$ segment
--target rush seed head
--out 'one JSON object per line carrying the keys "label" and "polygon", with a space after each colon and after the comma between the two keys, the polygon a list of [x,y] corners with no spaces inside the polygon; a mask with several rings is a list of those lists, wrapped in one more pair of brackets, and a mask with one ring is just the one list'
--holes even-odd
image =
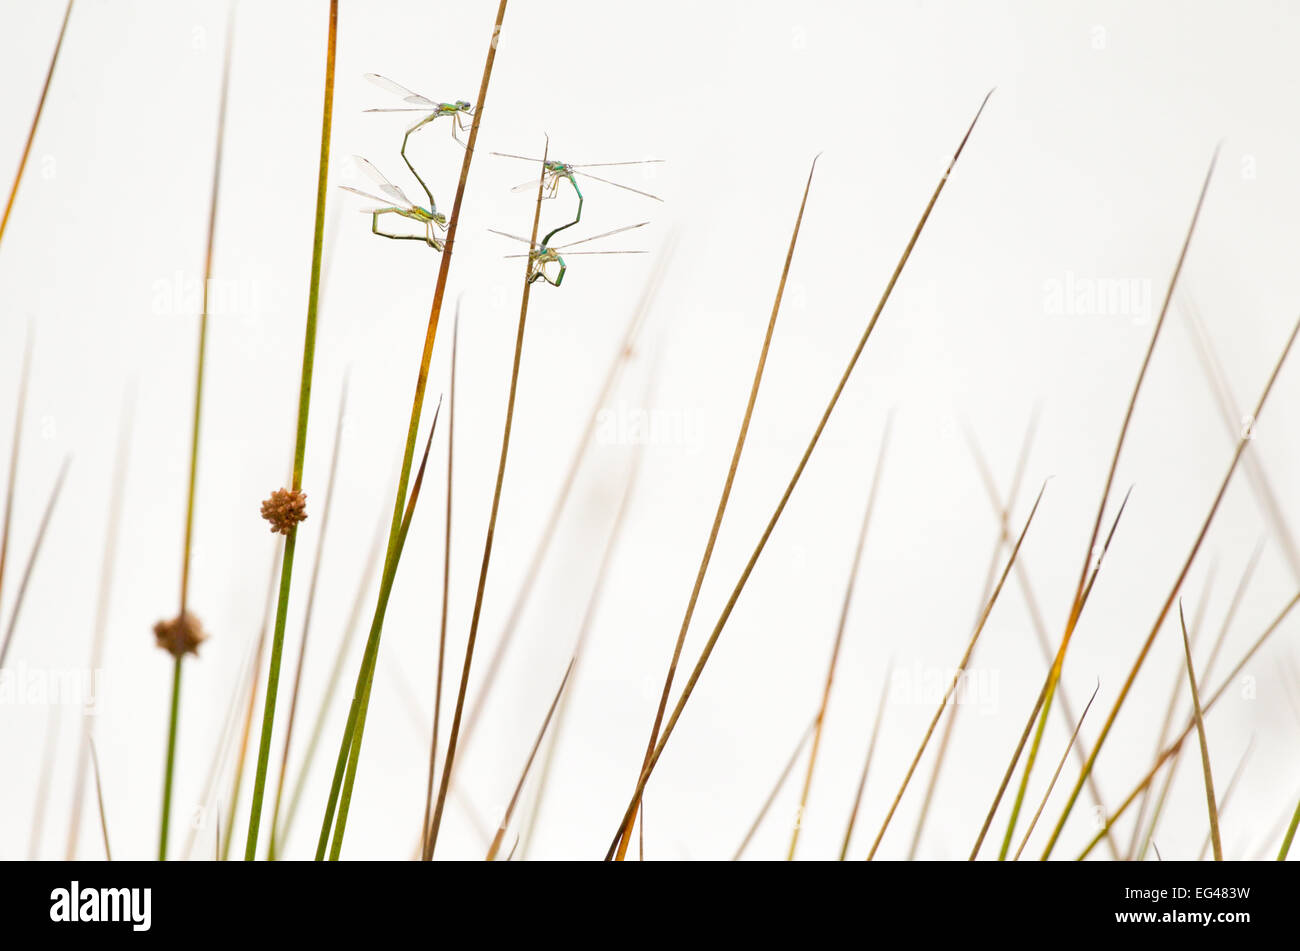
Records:
{"label": "rush seed head", "polygon": [[270,523],[270,531],[287,535],[296,524],[306,519],[306,494],[298,490],[286,489],[277,489],[261,504],[261,516]]}
{"label": "rush seed head", "polygon": [[197,646],[207,638],[197,618],[188,610],[175,618],[158,621],[153,628],[158,646],[166,650],[178,659],[187,653],[197,655]]}

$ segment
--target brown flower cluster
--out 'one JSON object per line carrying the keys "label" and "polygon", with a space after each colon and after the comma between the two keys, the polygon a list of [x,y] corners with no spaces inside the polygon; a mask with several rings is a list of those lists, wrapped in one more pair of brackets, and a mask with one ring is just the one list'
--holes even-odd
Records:
{"label": "brown flower cluster", "polygon": [[261,516],[270,523],[270,531],[287,536],[296,524],[306,519],[306,494],[298,490],[284,489],[277,489],[261,504]]}
{"label": "brown flower cluster", "polygon": [[207,638],[198,620],[191,612],[185,611],[175,619],[158,621],[154,626],[154,632],[158,646],[166,650],[178,659],[187,653],[197,654],[197,646]]}

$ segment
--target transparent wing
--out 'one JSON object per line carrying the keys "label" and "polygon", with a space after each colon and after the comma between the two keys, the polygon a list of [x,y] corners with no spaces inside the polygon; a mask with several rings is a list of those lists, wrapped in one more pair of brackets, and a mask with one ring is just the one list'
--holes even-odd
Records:
{"label": "transparent wing", "polygon": [[383,76],[372,73],[365,73],[365,78],[389,92],[400,97],[405,101],[414,105],[437,108],[437,103]]}
{"label": "transparent wing", "polygon": [[577,171],[575,168],[575,174],[601,182],[631,192],[650,198],[657,201],[663,202],[663,199],[650,193],[633,188],[622,184],[598,177],[587,172]]}
{"label": "transparent wing", "polygon": [[490,152],[491,155],[500,157],[504,157],[532,162],[540,164],[542,160],[537,158],[532,158],[508,153],[494,152]]}
{"label": "transparent wing", "polygon": [[391,208],[399,204],[392,200],[383,198],[347,185],[340,185],[341,188],[371,201],[379,203],[380,208],[366,209],[369,212],[378,211]]}
{"label": "transparent wing", "polygon": [[542,179],[534,179],[520,184],[511,188],[510,191],[513,193],[528,191],[536,191],[546,180],[544,176]]}
{"label": "transparent wing", "polygon": [[653,159],[650,160],[642,160],[618,162],[576,164],[572,167],[579,168],[602,167],[627,166],[649,164],[662,164],[667,160]]}
{"label": "transparent wing", "polygon": [[361,156],[353,156],[355,161],[364,173],[377,185],[383,194],[407,207],[413,207],[413,203],[398,186],[393,185],[377,168]]}
{"label": "transparent wing", "polygon": [[[565,253],[564,257],[583,255],[605,255],[628,254],[645,254],[649,252],[642,250],[617,250],[613,251],[582,251]],[[506,258],[521,258],[530,256],[525,254],[512,254],[503,256]]]}
{"label": "transparent wing", "polygon": [[538,247],[535,243],[526,238],[495,229],[486,229],[492,233],[507,237],[533,247]]}
{"label": "transparent wing", "polygon": [[581,244],[640,228],[650,223],[647,221],[636,224],[620,228],[587,238],[556,247],[556,250],[561,250]]}

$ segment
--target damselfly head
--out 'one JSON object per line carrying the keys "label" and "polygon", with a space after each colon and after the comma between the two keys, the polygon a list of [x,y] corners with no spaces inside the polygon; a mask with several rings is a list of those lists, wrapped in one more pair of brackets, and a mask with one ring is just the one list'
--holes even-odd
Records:
{"label": "damselfly head", "polygon": [[467,112],[470,111],[472,107],[470,102],[462,100],[458,100],[455,104],[458,110]]}
{"label": "damselfly head", "polygon": [[434,211],[431,216],[434,223],[440,227],[445,228],[447,220],[446,216],[444,214]]}

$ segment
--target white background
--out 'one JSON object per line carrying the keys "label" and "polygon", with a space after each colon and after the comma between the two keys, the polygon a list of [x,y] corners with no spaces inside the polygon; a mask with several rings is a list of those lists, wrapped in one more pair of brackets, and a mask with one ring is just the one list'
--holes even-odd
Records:
{"label": "white background", "polygon": [[[428,405],[446,388],[451,303],[463,294],[447,695],[454,695],[481,557],[517,317],[521,264],[487,227],[528,233],[527,165],[487,155],[500,150],[582,162],[667,158],[665,165],[609,173],[666,200],[663,205],[592,183],[580,236],[650,218],[652,225],[604,246],[651,250],[650,256],[572,258],[563,288],[534,287],[511,451],[470,702],[618,340],[671,233],[678,236],[637,357],[607,409],[617,418],[646,408],[647,369],[660,356],[653,410],[684,427],[644,450],[640,479],[577,676],[529,857],[598,858],[630,794],[673,641],[725,473],[809,162],[822,152],[740,475],[684,657],[692,664],[775,503],[946,161],[988,88],[998,87],[669,745],[647,795],[646,858],[729,858],[817,705],[870,474],[890,408],[897,413],[799,850],[802,858],[836,855],[889,662],[913,678],[954,666],[972,627],[998,526],[961,433],[972,427],[1005,494],[1023,433],[1037,406],[1040,426],[1011,524],[1018,530],[1043,479],[1053,476],[1022,554],[1055,644],[1066,614],[1119,426],[1153,324],[1152,313],[1052,313],[1052,287],[1131,279],[1159,306],[1215,143],[1223,150],[1180,288],[1137,406],[1109,512],[1130,483],[1137,487],[1066,664],[1064,683],[1077,710],[1100,678],[1101,692],[1081,734],[1090,748],[1200,526],[1234,449],[1188,334],[1185,303],[1200,312],[1238,404],[1254,404],[1300,304],[1300,139],[1294,132],[1300,18],[1295,3],[613,3],[515,1],[508,12],[465,204]],[[7,458],[24,339],[34,327],[35,358],[0,621],[7,622],[50,484],[67,455],[71,470],[28,593],[6,667],[41,672],[87,665],[119,419],[128,389],[137,393],[116,585],[112,591],[97,737],[115,858],[154,855],[172,666],[149,630],[177,607],[198,303],[181,292],[201,278],[226,17],[223,3],[78,0],[0,260],[0,443]],[[190,604],[213,636],[185,671],[172,855],[180,854],[247,647],[257,635],[276,543],[256,511],[290,463],[310,263],[327,3],[242,3],[237,20],[214,276],[232,297],[211,319]],[[376,70],[437,100],[475,99],[496,3],[341,3],[325,277],[305,478],[312,514],[300,532],[278,725],[283,725],[342,381],[350,371],[350,401],[295,747],[300,752],[376,526],[389,513],[438,260],[422,243],[379,241],[340,184],[359,182],[348,155],[363,153],[398,181],[401,117],[361,113],[393,102],[361,77]],[[458,788],[489,828],[497,823],[572,648],[635,447],[614,437],[594,444],[478,734],[457,764]],[[421,820],[442,574],[443,431],[389,612],[344,857],[409,857]],[[987,706],[964,706],[918,856],[957,858],[967,854],[1046,670],[1018,588],[1007,587],[972,664],[995,689]],[[1297,791],[1296,619],[1291,618],[1207,722],[1220,792],[1253,737],[1254,751],[1222,824],[1230,857],[1273,851]],[[1183,589],[1190,614],[1209,598],[1197,660],[1202,666],[1251,549],[1269,539],[1207,694],[1296,589],[1297,577],[1240,471]],[[1175,681],[1180,724],[1188,708],[1176,618],[1166,624],[1098,762],[1097,779],[1113,807],[1145,771]],[[0,181],[11,182],[63,10],[61,2],[4,2],[0,21]],[[27,856],[51,708],[16,701],[0,710],[0,856]],[[890,703],[850,855],[864,855],[933,712],[933,703]],[[1300,367],[1285,367],[1252,443],[1294,524]],[[1189,745],[1155,841],[1166,859],[1196,857],[1207,830],[1198,756]],[[62,705],[39,856],[63,856],[81,718]],[[288,853],[311,854],[345,708],[339,697]],[[412,153],[448,211],[461,156],[441,120],[412,139]],[[747,854],[784,856],[802,765]],[[880,853],[906,856],[934,751],[930,748]],[[486,847],[459,798],[450,803],[439,856],[480,857]],[[1036,805],[1068,735],[1055,713],[1029,798]],[[1055,855],[1071,857],[1092,831],[1085,798]],[[1041,843],[1078,771],[1070,761],[1035,838]],[[79,855],[102,854],[89,805]],[[251,775],[233,829],[241,852]],[[194,853],[211,854],[210,813]],[[506,842],[530,820],[531,791]]]}

